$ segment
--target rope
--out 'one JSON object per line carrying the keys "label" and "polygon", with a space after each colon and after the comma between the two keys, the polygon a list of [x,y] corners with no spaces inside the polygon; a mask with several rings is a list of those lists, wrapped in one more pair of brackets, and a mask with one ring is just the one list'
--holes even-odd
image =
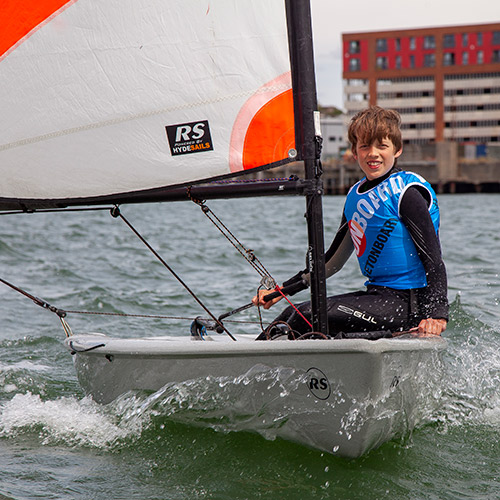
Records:
{"label": "rope", "polygon": [[[180,316],[155,315],[123,313],[94,311],[70,310],[66,309],[65,313],[69,314],[92,315],[109,316],[138,318],[155,319],[180,320],[192,320],[192,317]],[[225,322],[234,323],[254,324],[258,324],[258,321],[242,320],[225,320]]]}
{"label": "rope", "polygon": [[310,321],[307,320],[307,319],[300,311],[288,298],[282,291],[280,286],[276,285],[275,290],[281,294],[282,296],[292,307],[299,315],[308,325],[311,329],[312,331],[313,327],[313,326]]}
{"label": "rope", "polygon": [[299,179],[299,177],[295,175],[291,175],[290,177],[278,178],[236,178],[215,180],[210,182],[209,184],[231,184],[236,183],[234,184],[255,183],[278,182],[291,181],[295,181]]}

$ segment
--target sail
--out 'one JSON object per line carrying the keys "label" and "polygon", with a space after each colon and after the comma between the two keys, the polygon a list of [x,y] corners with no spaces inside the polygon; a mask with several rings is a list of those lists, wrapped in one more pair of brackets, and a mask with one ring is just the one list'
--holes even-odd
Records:
{"label": "sail", "polygon": [[113,200],[114,196],[181,185],[230,175],[300,159],[294,131],[294,108],[285,4],[284,0],[181,0],[167,2],[163,0],[4,0],[0,12],[0,180],[0,208],[19,206],[30,208],[75,200],[100,199]]}

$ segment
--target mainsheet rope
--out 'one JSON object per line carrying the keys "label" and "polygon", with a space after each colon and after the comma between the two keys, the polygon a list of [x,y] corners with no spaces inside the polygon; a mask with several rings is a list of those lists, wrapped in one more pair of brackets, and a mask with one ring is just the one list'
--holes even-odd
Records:
{"label": "mainsheet rope", "polygon": [[313,330],[313,326],[312,324],[300,311],[289,299],[282,291],[281,287],[277,286],[276,284],[275,290],[280,293],[280,294],[292,307],[311,329],[312,330]]}

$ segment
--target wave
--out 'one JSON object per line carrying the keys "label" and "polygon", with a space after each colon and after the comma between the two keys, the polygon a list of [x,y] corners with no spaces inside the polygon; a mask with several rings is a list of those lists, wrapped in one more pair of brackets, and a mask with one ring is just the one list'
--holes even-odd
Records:
{"label": "wave", "polygon": [[[129,393],[106,405],[99,405],[89,398],[77,396],[81,393],[75,379],[70,357],[53,338],[45,336],[1,343],[3,352],[0,361],[0,438],[11,439],[21,436],[31,436],[45,444],[57,444],[72,447],[87,447],[114,452],[145,442],[144,447],[157,439],[174,439],[169,429],[180,423],[193,427],[209,428],[223,434],[244,430],[261,434],[268,439],[276,439],[294,408],[286,406],[286,396],[301,380],[301,374],[285,369],[266,370],[258,366],[244,376],[234,377],[193,379],[180,384],[168,385],[153,394]],[[422,405],[415,419],[419,426],[436,425],[443,434],[462,425],[500,428],[500,397],[497,392],[500,381],[500,333],[475,317],[458,295],[451,305],[451,321],[445,334],[449,343],[439,366],[429,366],[414,376],[428,378],[433,389],[428,399],[422,399]],[[261,400],[245,398],[245,389],[248,384],[260,384],[265,392],[281,403],[281,411],[270,411]],[[363,407],[361,403],[345,420],[345,433],[349,432],[363,419]],[[402,442],[407,442],[412,428],[411,422],[407,429],[401,429]]]}
{"label": "wave", "polygon": [[449,345],[443,356],[445,370],[440,384],[441,390],[441,408],[435,416],[435,421],[440,423],[444,432],[448,426],[473,425],[486,425],[500,428],[500,397],[498,390],[500,383],[500,333],[492,327],[484,323],[467,310],[469,306],[462,304],[460,295],[457,295],[450,308],[450,319],[449,327],[445,334],[449,341]]}

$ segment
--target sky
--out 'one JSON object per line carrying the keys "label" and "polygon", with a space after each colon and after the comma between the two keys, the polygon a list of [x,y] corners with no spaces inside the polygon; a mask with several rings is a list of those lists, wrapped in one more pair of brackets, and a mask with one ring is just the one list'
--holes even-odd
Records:
{"label": "sky", "polygon": [[318,101],[321,106],[335,106],[343,110],[341,39],[343,33],[412,28],[423,28],[435,26],[459,25],[500,22],[500,0],[386,0],[382,1],[370,0],[311,0]]}

